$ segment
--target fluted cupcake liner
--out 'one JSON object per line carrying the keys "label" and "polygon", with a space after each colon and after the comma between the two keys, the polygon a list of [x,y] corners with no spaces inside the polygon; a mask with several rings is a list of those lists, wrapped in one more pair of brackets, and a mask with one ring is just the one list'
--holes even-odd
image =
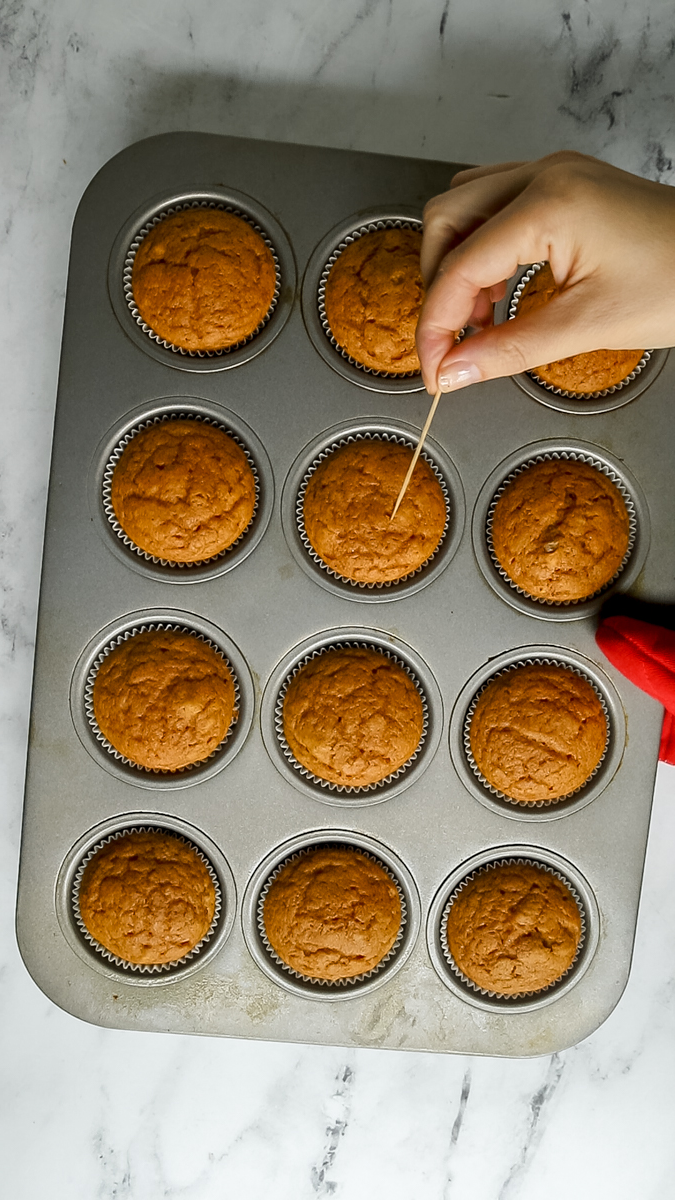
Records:
{"label": "fluted cupcake liner", "polygon": [[[255,462],[243,441],[227,426],[213,419],[189,412],[176,411],[152,418],[137,424],[117,443],[106,464],[102,482],[102,499],[104,512],[113,531],[126,547],[144,560],[153,564],[187,571],[214,563],[226,557],[240,544],[252,527],[258,511],[260,499],[260,481]],[[116,517],[112,502],[112,482],[115,469],[123,452],[136,435],[153,426],[172,420],[190,420],[215,427],[228,435],[244,453],[254,478],[255,496],[253,512],[249,523],[236,540],[215,555],[191,562],[180,562],[155,556],[141,549],[126,533]]]}
{"label": "fluted cupcake liner", "polygon": [[362,590],[382,590],[395,588],[418,575],[435,560],[446,538],[450,520],[450,499],[449,490],[441,472],[430,456],[423,450],[420,455],[431,469],[442,490],[446,509],[446,519],[442,534],[434,551],[414,570],[394,580],[375,582],[358,581],[345,576],[334,570],[322,559],[309,540],[304,523],[304,503],[306,491],[311,479],[318,468],[332,453],[351,443],[362,441],[385,441],[408,447],[413,451],[417,444],[411,439],[398,435],[382,433],[357,433],[339,439],[329,444],[314,460],[303,478],[297,498],[295,507],[297,528],[302,543],[310,558],[330,576],[340,582]]}
{"label": "fluted cupcake liner", "polygon": [[[545,381],[537,374],[535,369],[531,369],[526,372],[538,385],[555,395],[574,400],[595,400],[617,393],[630,384],[643,370],[651,358],[651,350],[645,350],[641,359],[636,366],[625,378],[609,388],[590,392],[576,392],[562,389]],[[545,264],[543,261],[532,265],[522,277],[514,291],[509,305],[508,318],[512,319],[516,317],[519,302],[526,285]]]}
{"label": "fluted cupcake liner", "polygon": [[[416,761],[426,740],[428,729],[428,701],[419,681],[409,665],[381,646],[365,641],[351,641],[335,642],[314,651],[300,660],[286,678],[278,695],[274,710],[274,726],[277,739],[288,764],[309,782],[323,789],[340,794],[359,796],[382,788],[399,779]],[[353,786],[338,784],[315,775],[295,758],[284,734],[283,709],[288,688],[292,681],[309,662],[331,651],[353,648],[371,650],[381,654],[404,671],[414,684],[422,702],[423,718],[422,732],[417,746],[411,757],[396,770],[382,779],[363,786]]]}
{"label": "fluted cupcake liner", "polygon": [[[175,971],[193,960],[211,940],[218,926],[222,909],[222,893],[218,876],[209,860],[200,848],[183,835],[158,825],[144,824],[136,824],[123,828],[97,842],[87,853],[80,863],[74,876],[71,893],[71,902],[74,919],[83,938],[93,949],[111,964],[126,971],[140,975],[159,975]],[[214,915],[209,929],[202,939],[184,956],[171,962],[155,964],[137,964],[119,957],[102,945],[91,935],[82,918],[79,905],[80,887],[87,867],[94,857],[106,846],[132,833],[142,833],[146,832],[172,836],[193,850],[207,869],[215,890]]]}
{"label": "fluted cupcake liner", "polygon": [[[250,343],[269,322],[277,306],[281,290],[281,272],[279,259],[274,245],[264,230],[245,212],[233,205],[209,200],[177,203],[162,209],[138,231],[130,245],[125,258],[123,270],[123,291],[128,308],[135,322],[147,336],[161,347],[187,358],[216,358],[226,356]],[[273,257],[276,281],[273,297],[266,315],[251,334],[230,346],[216,350],[187,350],[160,337],[143,319],[135,302],[132,285],[132,274],[135,257],[141,243],[151,230],[163,220],[180,212],[199,208],[204,209],[218,209],[239,217],[252,227],[262,238]]]}
{"label": "fluted cupcake liner", "polygon": [[[204,635],[193,630],[188,625],[158,622],[153,622],[132,627],[110,641],[98,655],[87,676],[84,694],[84,705],[86,718],[93,733],[100,745],[116,760],[148,775],[178,776],[202,766],[217,756],[229,740],[235,727],[240,712],[240,687],[234,668],[220,647]],[[225,736],[216,748],[205,758],[177,770],[149,768],[135,762],[119,752],[108,740],[99,728],[94,712],[93,691],[98,672],[102,664],[109,654],[125,641],[140,633],[167,631],[187,634],[209,646],[229,668],[234,684],[234,707],[232,720]]]}
{"label": "fluted cupcake liner", "polygon": [[[588,920],[584,904],[577,891],[563,874],[546,863],[526,856],[508,856],[503,858],[492,859],[471,872],[454,888],[443,909],[440,928],[440,942],[443,955],[454,975],[463,985],[477,995],[502,1002],[506,1005],[547,996],[569,977],[579,960],[586,938]],[[578,908],[581,920],[581,931],[574,958],[566,970],[551,983],[540,989],[507,994],[493,991],[483,988],[463,973],[455,961],[448,944],[447,933],[447,924],[450,911],[454,902],[467,885],[480,875],[487,873],[497,866],[530,866],[544,870],[556,878],[568,889]]]}
{"label": "fluted cupcake liner", "polygon": [[[481,785],[497,798],[511,805],[526,810],[546,808],[565,802],[582,791],[597,774],[606,756],[609,745],[611,727],[608,706],[602,693],[595,682],[583,671],[575,665],[561,659],[539,656],[518,660],[489,677],[475,695],[466,713],[463,732],[463,747],[468,764]],[[528,666],[552,666],[571,671],[591,686],[601,705],[605,717],[607,733],[605,746],[601,758],[582,784],[572,791],[555,798],[535,801],[523,801],[513,798],[492,785],[482,773],[475,760],[471,749],[470,736],[471,723],[480,698],[490,684],[496,679],[507,675],[520,668]]]}
{"label": "fluted cupcake liner", "polygon": [[422,230],[422,223],[419,219],[381,219],[367,223],[356,228],[338,244],[327,261],[320,276],[317,301],[320,321],[328,339],[337,352],[351,365],[368,375],[381,378],[402,379],[420,377],[420,370],[404,372],[387,372],[368,367],[351,356],[339,343],[332,332],[325,308],[325,293],[327,281],[331,270],[341,253],[351,244],[366,234],[387,229],[399,229]]}
{"label": "fluted cupcake liner", "polygon": [[[626,567],[632,553],[637,535],[637,513],[633,498],[622,479],[604,462],[585,452],[561,450],[545,452],[523,462],[505,478],[491,501],[486,520],[486,542],[493,565],[512,590],[545,608],[572,608],[576,605],[584,604],[607,591],[617,580]],[[498,501],[511,483],[527,469],[545,461],[574,461],[584,463],[603,473],[617,488],[625,504],[629,522],[628,545],[620,566],[611,578],[598,589],[586,596],[571,600],[550,600],[532,595],[512,580],[496,556],[493,543],[493,518]]]}
{"label": "fluted cupcake liner", "polygon": [[[261,942],[270,959],[290,977],[308,985],[317,985],[329,992],[354,987],[369,981],[377,975],[389,964],[399,951],[404,935],[408,918],[405,894],[396,876],[390,868],[375,855],[359,846],[335,842],[323,842],[306,846],[290,855],[275,867],[268,877],[259,895],[256,907],[256,923]],[[318,849],[351,849],[377,865],[395,885],[398,893],[401,909],[401,921],[397,937],[391,948],[375,967],[366,972],[351,977],[332,980],[309,976],[298,972],[278,956],[268,940],[264,920],[264,907],[266,898],[270,888],[283,869]]]}

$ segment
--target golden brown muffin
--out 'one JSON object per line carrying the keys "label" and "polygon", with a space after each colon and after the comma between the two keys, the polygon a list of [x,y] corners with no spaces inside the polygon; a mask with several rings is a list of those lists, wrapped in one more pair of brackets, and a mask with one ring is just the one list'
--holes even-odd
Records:
{"label": "golden brown muffin", "polygon": [[587,463],[570,460],[539,461],[520,472],[507,486],[496,504],[492,520],[492,543],[495,556],[510,580],[530,596],[550,603],[579,601],[588,598],[609,583],[621,566],[629,545],[630,523],[624,499],[615,484],[601,471]]}
{"label": "golden brown muffin", "polygon": [[154,424],[136,434],[126,446],[117,463],[112,477],[111,500],[117,520],[128,537],[144,552],[174,563],[195,563],[220,553],[235,542],[248,526],[254,511],[256,496],[254,475],[243,450],[225,431],[207,423],[176,419]]}
{"label": "golden brown muffin", "polygon": [[417,463],[404,498],[394,520],[390,518],[413,453],[408,447],[384,440],[360,440],[348,444],[332,452],[314,472],[305,492],[303,514],[306,533],[311,545],[326,565],[343,577],[364,583],[382,583],[396,580],[416,570],[434,553],[443,535],[447,517],[444,495],[438,480],[428,463],[421,457]]}
{"label": "golden brown muffin", "polygon": [[264,901],[264,924],[268,941],[280,959],[298,973],[314,979],[335,980],[351,978],[372,970],[387,955],[397,938],[401,923],[401,905],[398,890],[390,877],[378,864],[354,849],[320,847],[303,854],[283,867],[270,886]]}
{"label": "golden brown muffin", "polygon": [[160,337],[171,344],[190,351],[217,351],[233,346],[249,337],[269,312],[276,286],[276,275],[273,255],[260,234],[245,220],[224,210],[199,208],[180,212],[159,222],[142,241],[135,256],[132,273],[132,288],[135,303],[144,322]]}
{"label": "golden brown muffin", "polygon": [[[543,382],[562,390],[584,395],[607,389],[616,385],[626,378],[635,368],[644,354],[644,350],[618,350],[598,349],[532,368]],[[517,306],[517,315],[525,315],[540,308],[560,293],[550,267],[546,262],[525,285]]]}
{"label": "golden brown muffin", "polygon": [[320,779],[350,787],[363,787],[382,780],[406,763],[418,747],[423,729],[423,706],[418,690],[407,673],[383,653],[359,647],[334,648],[309,661],[290,682],[283,705],[283,725],[285,738],[297,761]]}
{"label": "golden brown muffin", "polygon": [[210,646],[191,634],[166,630],[156,630],[137,634],[123,642],[107,655],[97,673],[93,689],[94,715],[100,730],[116,750],[137,765],[154,770],[176,771],[204,760],[219,746],[236,717],[234,680],[226,663]]}
{"label": "golden brown muffin", "polygon": [[470,724],[470,744],[473,757],[480,771],[492,786],[516,801],[530,803],[555,800],[576,790],[589,778],[603,756],[607,740],[607,724],[603,708],[593,686],[571,669],[556,665],[522,665],[495,677],[481,694]]}
{"label": "golden brown muffin", "polygon": [[462,888],[449,911],[446,931],[448,947],[458,968],[465,976],[484,990],[506,996],[541,990],[556,981],[568,970],[576,956],[582,929],[579,907],[568,887],[554,875],[543,868],[523,863],[499,863],[481,871]]}
{"label": "golden brown muffin", "polygon": [[325,290],[325,313],[332,334],[339,346],[360,364],[374,370],[397,374],[420,371],[420,365],[415,346],[415,332],[424,294],[424,287],[420,271],[421,230],[406,228],[370,231],[348,245],[339,255],[329,273]]}
{"label": "golden brown muffin", "polygon": [[214,917],[216,898],[214,883],[204,863],[190,846],[171,834],[149,831],[132,831],[102,846],[84,870],[79,896],[80,915],[91,936],[109,952],[128,962],[136,964],[161,964],[179,960],[197,945],[208,932]]}

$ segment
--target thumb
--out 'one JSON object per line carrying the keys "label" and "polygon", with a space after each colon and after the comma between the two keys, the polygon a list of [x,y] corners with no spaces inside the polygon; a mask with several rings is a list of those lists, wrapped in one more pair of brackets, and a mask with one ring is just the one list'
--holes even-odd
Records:
{"label": "thumb", "polygon": [[555,361],[599,348],[602,336],[588,312],[594,307],[581,288],[575,287],[555,298],[544,307],[529,314],[508,320],[497,326],[483,330],[468,338],[443,357],[437,369],[437,385],[444,393],[478,382],[515,374]]}

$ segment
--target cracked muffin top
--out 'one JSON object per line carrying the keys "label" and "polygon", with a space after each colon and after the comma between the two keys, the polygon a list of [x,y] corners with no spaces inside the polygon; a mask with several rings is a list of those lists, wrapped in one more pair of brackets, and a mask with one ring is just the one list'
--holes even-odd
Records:
{"label": "cracked muffin top", "polygon": [[276,275],[273,255],[260,234],[243,218],[220,209],[197,208],[179,212],[160,221],[144,238],[135,255],[132,272],[132,289],[135,303],[143,320],[160,338],[182,349],[195,352],[223,350],[236,345],[252,335],[269,312],[276,286]]}

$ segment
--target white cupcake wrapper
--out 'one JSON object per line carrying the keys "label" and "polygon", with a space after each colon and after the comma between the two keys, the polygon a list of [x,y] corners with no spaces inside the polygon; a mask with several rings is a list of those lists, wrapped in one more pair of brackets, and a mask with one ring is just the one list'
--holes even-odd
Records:
{"label": "white cupcake wrapper", "polygon": [[[290,977],[309,985],[319,986],[329,991],[357,986],[368,981],[381,972],[386,965],[390,963],[399,950],[404,936],[407,923],[407,909],[405,895],[395,873],[376,856],[358,846],[353,846],[348,843],[327,842],[309,845],[295,852],[282,861],[268,877],[259,895],[256,907],[256,922],[260,939],[265,950],[274,963]],[[377,965],[367,972],[346,978],[331,980],[308,976],[298,972],[279,957],[268,940],[264,920],[264,903],[270,888],[282,870],[291,863],[305,857],[313,850],[352,849],[381,868],[387,876],[396,885],[401,907],[401,922],[396,939],[389,951]]]}
{"label": "white cupcake wrapper", "polygon": [[[396,781],[411,767],[418,757],[426,740],[429,722],[427,698],[418,679],[410,667],[402,660],[382,647],[366,641],[351,641],[335,642],[314,651],[300,660],[286,678],[277,698],[274,711],[274,723],[276,736],[283,753],[290,766],[312,784],[334,793],[358,796],[376,791]],[[363,786],[355,787],[337,784],[315,775],[296,759],[284,735],[283,708],[288,688],[292,681],[307,664],[317,658],[332,651],[354,648],[371,650],[381,654],[402,669],[413,682],[422,702],[423,718],[422,732],[416,749],[409,759],[396,770],[381,780]]]}
{"label": "white cupcake wrapper", "polygon": [[[217,421],[194,413],[175,411],[141,422],[128,431],[116,446],[109,458],[104,471],[102,485],[102,499],[104,512],[114,532],[124,545],[144,560],[160,566],[187,571],[216,562],[228,556],[244,539],[252,527],[259,509],[260,495],[260,481],[256,465],[246,445],[231,429]],[[192,562],[178,562],[161,558],[144,551],[127,535],[117,519],[112,503],[112,482],[114,471],[123,452],[136,435],[154,425],[158,425],[173,420],[190,420],[214,427],[226,433],[244,453],[254,478],[255,496],[253,512],[249,523],[236,540],[219,553],[208,558]]]}
{"label": "white cupcake wrapper", "polygon": [[371,222],[358,227],[339,243],[326,263],[320,277],[317,300],[320,320],[327,337],[331,344],[342,357],[353,366],[366,374],[381,378],[402,379],[420,377],[420,371],[396,372],[381,371],[366,366],[351,356],[339,343],[332,333],[325,309],[325,290],[329,274],[337,259],[348,246],[366,234],[389,229],[410,229],[422,232],[422,221],[412,219],[383,219]]}
{"label": "white cupcake wrapper", "polygon": [[[91,729],[98,742],[110,755],[118,761],[148,775],[156,775],[178,776],[202,766],[213,759],[229,741],[237,722],[240,709],[240,687],[234,668],[220,647],[202,634],[195,631],[187,625],[153,622],[133,627],[119,635],[108,643],[96,658],[87,676],[84,697],[85,714]],[[234,683],[234,703],[233,716],[225,737],[215,749],[206,758],[174,771],[169,769],[147,768],[123,755],[111,744],[99,728],[94,712],[93,695],[95,681],[100,667],[109,654],[124,642],[140,633],[167,631],[187,634],[209,646],[221,659],[229,669]]]}
{"label": "white cupcake wrapper", "polygon": [[[522,463],[504,479],[492,500],[488,511],[486,525],[486,542],[492,562],[499,574],[512,590],[545,608],[571,608],[577,605],[586,603],[605,592],[612,587],[624,570],[633,551],[637,535],[637,512],[633,498],[622,479],[605,463],[589,454],[578,451],[550,451],[536,456]],[[603,586],[592,593],[577,600],[550,600],[540,597],[533,596],[513,581],[499,561],[495,553],[492,534],[494,513],[498,502],[509,485],[521,474],[528,469],[540,463],[549,461],[574,461],[584,463],[603,473],[616,487],[625,503],[629,524],[628,545],[623,559],[617,571]]]}
{"label": "white cupcake wrapper", "polygon": [[[516,807],[526,810],[546,808],[565,802],[585,789],[597,774],[606,756],[611,736],[611,726],[609,710],[603,694],[593,680],[577,666],[560,659],[545,657],[532,657],[517,661],[497,672],[486,681],[474,697],[466,713],[463,732],[463,745],[466,758],[472,771],[483,787],[500,800]],[[488,687],[495,680],[526,666],[552,666],[571,671],[591,686],[601,705],[605,717],[607,733],[605,747],[603,754],[593,770],[579,787],[559,797],[535,801],[521,801],[509,796],[490,783],[480,770],[471,751],[470,734],[471,725],[479,699]]]}
{"label": "white cupcake wrapper", "polygon": [[[444,906],[441,918],[440,935],[440,943],[444,957],[456,978],[468,989],[480,996],[500,1001],[506,1005],[529,999],[547,996],[567,978],[577,965],[585,943],[588,920],[584,904],[577,891],[565,876],[545,862],[528,857],[509,857],[491,859],[467,875],[453,891]],[[470,979],[462,972],[452,956],[447,939],[447,922],[451,907],[463,889],[478,876],[486,873],[496,867],[506,865],[525,865],[544,870],[555,877],[567,888],[577,905],[581,919],[581,933],[574,958],[567,969],[558,977],[545,987],[536,990],[509,994],[491,991],[482,987]]]}
{"label": "white cupcake wrapper", "polygon": [[431,469],[442,490],[446,509],[446,519],[441,537],[434,551],[419,567],[395,580],[376,582],[358,581],[342,575],[329,566],[314,549],[307,535],[304,520],[304,499],[309,482],[320,465],[336,451],[349,444],[360,441],[385,441],[415,449],[416,443],[411,439],[392,434],[368,433],[356,433],[332,442],[315,458],[302,480],[295,507],[297,528],[301,541],[310,558],[330,576],[340,582],[362,590],[383,590],[395,588],[399,585],[410,580],[426,569],[437,556],[447,536],[451,514],[449,489],[438,467],[425,451],[421,451],[421,456]]}
{"label": "white cupcake wrapper", "polygon": [[[201,849],[184,836],[157,825],[135,824],[123,828],[97,842],[88,852],[78,866],[72,885],[71,896],[72,911],[78,928],[85,941],[108,962],[125,971],[138,974],[153,975],[165,974],[176,970],[194,959],[211,940],[218,926],[222,909],[222,892],[218,877],[211,863]],[[131,833],[148,832],[171,836],[193,850],[206,867],[215,889],[215,900],[214,915],[209,929],[202,939],[185,955],[179,959],[167,963],[153,964],[137,964],[121,958],[104,947],[89,932],[81,916],[79,904],[80,887],[87,866],[101,849]]]}
{"label": "white cupcake wrapper", "polygon": [[[648,363],[651,357],[652,350],[645,350],[641,359],[636,366],[625,378],[609,388],[591,392],[576,392],[562,389],[545,381],[532,368],[526,372],[538,385],[555,395],[575,400],[591,400],[603,398],[620,391],[631,383],[642,371]],[[522,277],[512,295],[509,306],[508,319],[514,319],[517,315],[518,303],[527,284],[546,263],[543,261],[532,265]]]}
{"label": "white cupcake wrapper", "polygon": [[[225,356],[251,342],[269,322],[277,306],[281,290],[281,273],[279,259],[274,246],[267,234],[248,214],[235,206],[210,200],[195,201],[175,204],[162,209],[138,231],[130,245],[125,259],[123,271],[123,287],[125,299],[131,315],[141,330],[159,346],[187,358],[216,358]],[[273,256],[276,282],[273,297],[266,315],[251,334],[232,345],[219,350],[193,351],[178,346],[160,337],[143,319],[135,302],[132,285],[132,275],[135,258],[141,243],[151,230],[163,220],[180,212],[197,209],[211,209],[225,211],[242,219],[260,235]]]}

